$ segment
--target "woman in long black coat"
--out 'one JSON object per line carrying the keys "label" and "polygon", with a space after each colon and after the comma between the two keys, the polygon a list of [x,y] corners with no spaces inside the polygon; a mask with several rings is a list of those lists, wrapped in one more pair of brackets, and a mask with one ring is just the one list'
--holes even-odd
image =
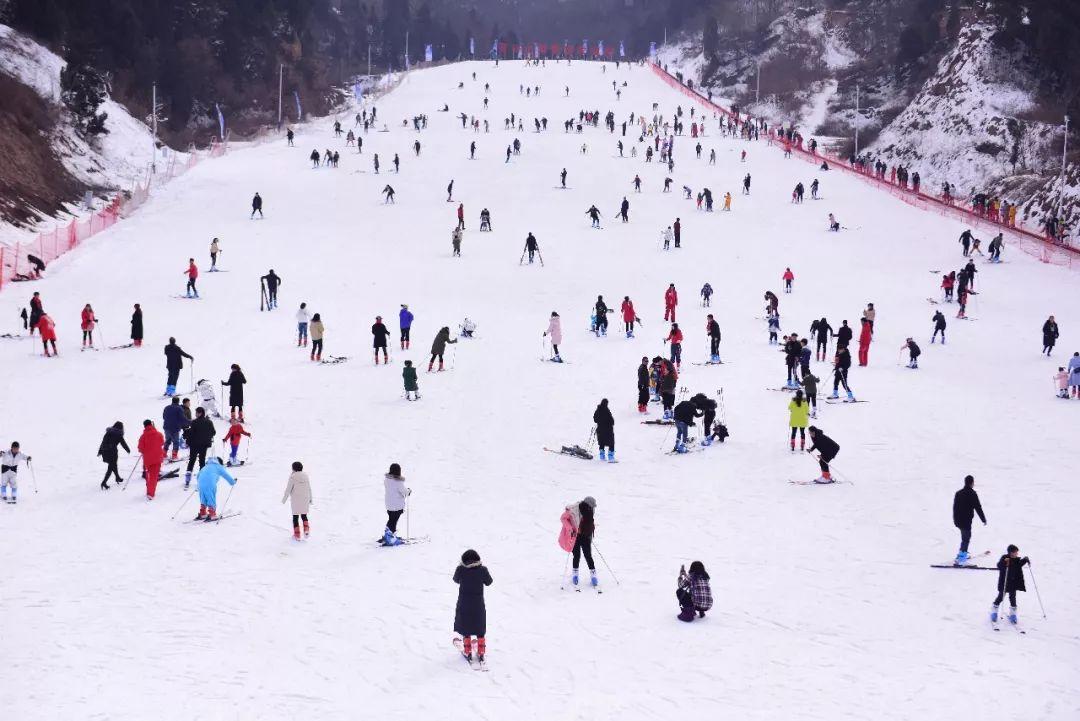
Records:
{"label": "woman in long black coat", "polygon": [[131,339],[135,347],[141,347],[143,338],[143,319],[140,304],[135,304],[133,313],[131,319]]}
{"label": "woman in long black coat", "polygon": [[122,422],[118,421],[111,426],[107,428],[98,450],[98,454],[107,465],[107,470],[101,485],[102,491],[110,488],[108,482],[111,476],[115,476],[117,484],[124,482],[117,469],[118,457],[118,447],[123,447],[126,452],[130,454],[130,449],[124,438],[124,427]]}
{"label": "woman in long black coat", "polygon": [[472,656],[472,637],[477,636],[476,649],[479,660],[483,661],[486,648],[486,607],[484,602],[483,589],[494,582],[486,567],[482,565],[479,554],[471,548],[462,554],[460,565],[456,569],[452,580],[459,585],[459,592],[455,614],[454,631],[463,637],[463,653],[471,662]]}
{"label": "woman in long black coat", "polygon": [[246,384],[246,379],[238,364],[232,364],[229,380],[221,382],[229,387],[230,418],[235,418],[239,414],[239,421],[244,422],[243,410],[244,400],[244,384]]}
{"label": "woman in long black coat", "polygon": [[608,399],[604,398],[593,413],[593,420],[596,425],[596,435],[598,443],[600,460],[605,460],[605,449],[608,449],[609,455],[607,459],[611,462],[615,462],[614,420],[608,406]]}

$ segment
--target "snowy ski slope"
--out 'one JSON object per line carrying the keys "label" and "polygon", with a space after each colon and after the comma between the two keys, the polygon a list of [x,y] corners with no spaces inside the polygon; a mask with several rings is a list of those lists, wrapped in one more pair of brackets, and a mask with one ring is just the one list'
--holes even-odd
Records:
{"label": "snowy ski slope", "polygon": [[[1077,277],[1006,248],[1002,266],[980,262],[970,323],[949,317],[948,346],[928,343],[941,273],[960,268],[959,223],[924,213],[764,145],[720,138],[712,122],[699,161],[688,133],[677,140],[674,185],[734,194],[733,212],[705,214],[678,193],[662,194],[663,166],[622,158],[604,127],[566,135],[561,122],[583,110],[670,114],[685,100],[642,68],[581,63],[530,68],[511,62],[462,64],[417,72],[376,107],[389,132],[366,134],[362,156],[332,137],[332,117],[298,129],[296,148],[266,143],[200,166],[159,193],[137,214],[50,267],[48,279],[0,294],[4,332],[36,289],[58,325],[60,357],[43,360],[37,341],[0,341],[0,444],[18,440],[35,461],[37,495],[24,468],[19,505],[0,508],[3,553],[0,705],[7,719],[670,719],[693,713],[742,719],[1073,719],[1080,718],[1077,547],[1078,403],[1055,399],[1050,376],[1080,346]],[[243,514],[218,525],[181,524],[195,513],[177,481],[163,481],[150,505],[140,489],[99,491],[104,466],[94,456],[105,426],[122,419],[133,447],[146,417],[160,421],[165,374],[161,349],[170,334],[195,358],[194,379],[224,380],[233,361],[245,370],[252,465],[241,470],[229,507]],[[822,405],[817,424],[842,446],[834,468],[854,485],[795,486],[818,473],[813,459],[787,451],[787,395],[766,390],[784,381],[783,358],[767,341],[761,310],[766,288],[779,293],[783,329],[806,334],[814,317],[855,324],[868,301],[879,309],[869,368],[851,370],[859,405]],[[639,424],[634,373],[641,357],[664,353],[663,292],[672,281],[680,292],[679,320],[687,336],[681,385],[710,394],[723,387],[730,440],[699,454],[669,456],[673,432]],[[990,526],[975,528],[972,553],[1016,543],[1030,558],[1050,618],[1042,620],[1030,579],[1019,606],[1026,636],[987,624],[995,574],[928,568],[952,560],[958,541],[949,504],[966,473],[974,474]],[[450,578],[462,550],[477,548],[496,581],[487,591],[490,674],[471,673],[450,645],[456,589]],[[597,498],[597,544],[622,585],[600,564],[604,595],[559,590],[565,557],[556,544],[562,507],[587,495]],[[431,542],[392,550],[374,546],[384,524],[382,473],[396,460],[413,490],[409,531]],[[587,463],[540,450],[587,440],[595,405],[611,399],[620,464]],[[680,624],[673,590],[679,566],[696,559],[710,569],[716,606],[705,621]],[[313,486],[312,540],[294,545],[281,495],[293,460],[303,460]],[[371,364],[369,328],[379,313],[394,332],[400,303],[414,310],[413,347],[385,367]],[[146,347],[79,354],[79,310],[91,302],[108,346],[125,342],[132,303],[144,307]],[[645,324],[635,338],[591,336],[587,318],[598,293],[614,308],[629,294]],[[351,357],[344,365],[315,365],[295,346],[294,313],[301,300],[326,321],[326,353]],[[470,316],[481,337],[450,347],[445,374],[423,373],[434,334]],[[694,299],[707,280],[723,335],[723,366],[705,366],[704,311]],[[541,363],[541,334],[553,309],[563,317],[565,365]],[[444,201],[450,179],[467,212],[462,259],[449,255],[456,205]],[[258,277],[272,268],[283,278],[278,311],[259,313]],[[400,374],[405,357],[420,365],[421,402],[405,403]],[[1063,334],[1053,358],[1039,357],[1041,323],[1055,313]],[[181,300],[188,257],[200,263],[202,301]],[[898,365],[899,346],[911,334],[924,348],[918,372]],[[540,241],[545,267],[517,264],[529,231]],[[821,180],[823,200],[791,205],[791,188]],[[681,216],[683,249],[661,252],[660,233]],[[339,169],[310,169],[311,149],[342,151]],[[461,129],[461,111],[491,120],[490,134]],[[207,246],[221,237],[223,273],[209,274]],[[604,214],[604,229],[592,230],[583,212],[595,202]],[[247,219],[255,190],[264,197],[266,220]],[[400,122],[427,112],[429,128],[418,134]],[[526,119],[525,133],[502,130],[511,111]],[[477,233],[481,208],[491,209],[494,233]],[[793,295],[780,294],[785,266],[797,275]],[[631,202],[629,225],[613,218],[624,194]],[[397,191],[396,205],[383,205],[379,192],[388,181]],[[829,211],[846,226],[839,235],[824,232]],[[517,136],[523,153],[504,163],[505,148]],[[548,117],[547,133],[531,133],[532,117]],[[519,95],[519,84],[541,85],[539,98]],[[482,111],[483,82],[492,83],[490,110]],[[738,190],[746,172],[754,175],[751,197]],[[611,80],[629,83],[616,102]],[[555,189],[564,166],[571,190]]]}

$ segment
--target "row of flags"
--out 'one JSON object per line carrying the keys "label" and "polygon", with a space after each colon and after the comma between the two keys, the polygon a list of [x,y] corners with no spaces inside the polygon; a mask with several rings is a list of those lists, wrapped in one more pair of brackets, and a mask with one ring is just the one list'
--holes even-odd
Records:
{"label": "row of flags", "polygon": [[[493,42],[489,55],[493,58],[535,59],[560,57],[583,58],[614,58],[616,54],[616,47],[606,46],[603,40],[598,41],[591,49],[588,39],[584,39],[580,44],[573,44],[567,41],[551,43],[534,42],[530,43],[513,43],[497,40]],[[617,48],[618,57],[621,59],[626,57],[624,42],[620,41]],[[470,54],[475,55],[475,41],[470,38]]]}

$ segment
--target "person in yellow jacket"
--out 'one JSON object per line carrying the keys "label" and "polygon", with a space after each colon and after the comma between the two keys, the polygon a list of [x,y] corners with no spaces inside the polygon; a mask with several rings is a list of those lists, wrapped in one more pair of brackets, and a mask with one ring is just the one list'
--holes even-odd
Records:
{"label": "person in yellow jacket", "polygon": [[795,392],[795,396],[789,403],[789,424],[791,428],[790,445],[791,451],[795,452],[795,440],[797,431],[800,437],[800,451],[805,450],[805,436],[808,423],[810,408],[809,404],[805,398],[801,389]]}

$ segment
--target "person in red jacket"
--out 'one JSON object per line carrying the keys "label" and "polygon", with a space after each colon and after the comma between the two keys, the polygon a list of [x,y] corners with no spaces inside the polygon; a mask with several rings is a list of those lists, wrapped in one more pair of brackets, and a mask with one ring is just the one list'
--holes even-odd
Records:
{"label": "person in red jacket", "polygon": [[233,420],[227,433],[222,441],[230,443],[230,453],[228,461],[226,462],[226,466],[243,465],[243,462],[238,462],[237,455],[242,436],[246,436],[251,437],[251,434],[244,429],[241,421]]}
{"label": "person in red jacket", "polygon": [[678,301],[678,297],[677,292],[672,282],[664,293],[665,308],[664,321],[676,322],[675,312]]}
{"label": "person in red jacket", "polygon": [[457,210],[458,228],[464,230],[465,228],[464,214],[463,203],[459,203]]}
{"label": "person in red jacket", "polygon": [[97,320],[90,304],[87,303],[81,313],[81,329],[83,334],[82,343],[83,347],[88,347],[93,348],[93,339],[92,334]]}
{"label": "person in red jacket", "polygon": [[671,361],[677,368],[681,367],[681,345],[683,338],[683,334],[679,328],[678,324],[673,322],[669,334],[664,342],[670,342]]}
{"label": "person in red jacket", "polygon": [[144,473],[146,485],[146,500],[150,501],[154,499],[160,472],[161,465],[165,457],[163,434],[156,428],[151,420],[144,420],[143,424],[144,430],[138,441],[137,448],[141,455],[144,468]]}
{"label": "person in red jacket", "polygon": [[50,343],[52,347],[52,355],[58,355],[56,344],[56,340],[55,323],[48,314],[43,312],[37,323],[37,327],[40,332],[45,357],[50,357],[49,347]]}
{"label": "person in red jacket", "polygon": [[792,286],[794,278],[794,275],[790,268],[791,267],[787,267],[782,277],[784,284],[784,293],[792,293]]}
{"label": "person in red jacket", "polygon": [[861,319],[861,327],[859,339],[858,361],[860,366],[868,366],[868,352],[872,337],[872,332],[869,320],[865,317]]}
{"label": "person in red jacket", "polygon": [[624,299],[621,305],[621,310],[627,339],[633,337],[634,324],[636,320],[636,313],[632,302],[627,295]]}
{"label": "person in red jacket", "polygon": [[196,280],[199,274],[198,269],[193,258],[189,258],[189,267],[185,273],[188,277],[186,292],[187,297],[199,297],[196,287]]}

